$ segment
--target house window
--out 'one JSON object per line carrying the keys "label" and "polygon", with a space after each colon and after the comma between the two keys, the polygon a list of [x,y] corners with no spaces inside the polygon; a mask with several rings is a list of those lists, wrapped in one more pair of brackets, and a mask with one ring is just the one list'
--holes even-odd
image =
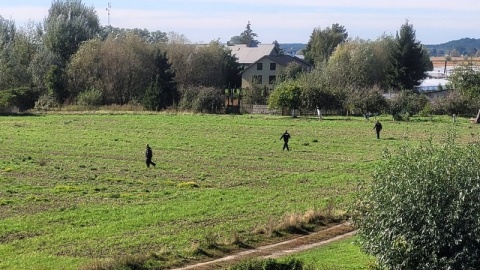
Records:
{"label": "house window", "polygon": [[263,63],[257,63],[257,70],[263,70]]}
{"label": "house window", "polygon": [[257,84],[262,84],[262,75],[253,75],[252,78],[252,83]]}
{"label": "house window", "polygon": [[276,63],[270,63],[270,70],[276,70]]}
{"label": "house window", "polygon": [[276,76],[269,76],[269,84],[275,84]]}

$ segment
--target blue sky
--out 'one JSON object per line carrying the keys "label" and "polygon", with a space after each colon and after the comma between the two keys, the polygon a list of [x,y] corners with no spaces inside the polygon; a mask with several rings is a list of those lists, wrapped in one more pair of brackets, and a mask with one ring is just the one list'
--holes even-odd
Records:
{"label": "blue sky", "polygon": [[[108,25],[107,5],[111,2],[110,21],[112,26],[123,28],[145,28],[151,31],[175,32],[183,35],[194,43],[201,43],[219,39],[222,43],[228,41],[232,36],[239,35],[250,21],[252,30],[258,34],[258,40],[265,44],[269,44],[276,40],[280,43],[307,43],[314,28],[324,28],[336,23],[345,26],[350,37],[374,40],[384,34],[395,34],[407,19],[414,26],[418,40],[425,44],[438,44],[465,37],[480,38],[480,2],[476,0],[381,0],[206,0],[146,0],[142,1],[102,0],[82,0],[85,5],[95,7],[102,25]],[[52,0],[0,0],[0,15],[5,19],[14,20],[17,26],[22,27],[30,20],[41,22],[47,16]]]}

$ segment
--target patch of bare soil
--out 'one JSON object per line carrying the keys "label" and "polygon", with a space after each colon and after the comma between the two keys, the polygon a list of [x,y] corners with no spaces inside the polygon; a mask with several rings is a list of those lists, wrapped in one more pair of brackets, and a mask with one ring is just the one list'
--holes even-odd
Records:
{"label": "patch of bare soil", "polygon": [[356,232],[350,223],[342,223],[317,232],[295,238],[290,240],[256,248],[247,250],[218,259],[206,262],[199,263],[192,265],[174,269],[175,270],[186,270],[191,269],[200,270],[223,269],[238,262],[255,258],[276,258],[315,248],[352,235]]}

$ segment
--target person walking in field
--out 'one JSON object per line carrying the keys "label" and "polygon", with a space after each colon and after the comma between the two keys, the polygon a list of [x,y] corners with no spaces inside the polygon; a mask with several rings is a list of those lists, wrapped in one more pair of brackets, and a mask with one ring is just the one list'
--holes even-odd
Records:
{"label": "person walking in field", "polygon": [[376,133],[377,139],[380,139],[380,132],[382,129],[382,123],[381,125],[380,121],[377,120],[375,124],[373,129],[375,129]]}
{"label": "person walking in field", "polygon": [[290,138],[290,135],[287,130],[286,130],[284,134],[280,137],[280,141],[282,138],[284,141],[283,152],[286,148],[288,152],[289,150],[288,142]]}
{"label": "person walking in field", "polygon": [[156,164],[153,162],[152,161],[153,153],[151,148],[148,143],[146,146],[145,156],[146,158],[146,165],[148,169],[152,164],[155,168]]}

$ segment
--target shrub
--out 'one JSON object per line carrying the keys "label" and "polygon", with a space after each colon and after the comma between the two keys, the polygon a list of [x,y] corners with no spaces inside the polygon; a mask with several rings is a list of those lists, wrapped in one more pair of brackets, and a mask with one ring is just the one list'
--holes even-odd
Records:
{"label": "shrub", "polygon": [[425,107],[428,102],[428,100],[425,95],[419,94],[406,90],[400,92],[393,98],[389,102],[390,108],[392,115],[395,120],[409,120],[409,117],[414,115],[418,113]]}
{"label": "shrub", "polygon": [[14,108],[18,108],[18,110],[23,111],[30,109],[34,107],[35,103],[39,96],[39,91],[36,89],[28,87],[22,87],[6,90],[0,91],[0,111],[8,111]]}
{"label": "shrub", "polygon": [[101,91],[95,89],[91,89],[80,93],[77,97],[77,104],[81,106],[88,107],[96,107],[102,105],[102,100],[103,100]]}
{"label": "shrub", "polygon": [[225,101],[225,94],[223,90],[211,87],[186,87],[181,90],[182,95],[180,102],[180,109],[185,110],[192,110],[196,112],[217,113],[223,109]]}
{"label": "shrub", "polygon": [[357,205],[358,214],[355,218],[355,224],[359,230],[358,235],[359,243],[364,251],[375,256],[380,267],[391,269],[474,269],[480,265],[480,210],[480,181],[478,157],[480,153],[480,144],[462,146],[456,145],[450,137],[443,146],[434,146],[431,142],[415,148],[401,148],[397,156],[386,152],[381,164],[377,167],[373,176],[373,181],[360,196]]}
{"label": "shrub", "polygon": [[49,110],[59,105],[56,100],[56,99],[53,94],[52,94],[44,93],[46,94],[42,94],[35,103],[35,104],[34,108],[38,110]]}
{"label": "shrub", "polygon": [[473,99],[466,96],[456,91],[450,91],[446,96],[437,98],[432,101],[432,111],[434,114],[443,115],[447,114],[448,115],[456,114],[457,115],[473,115],[477,113],[479,106],[478,102]]}

